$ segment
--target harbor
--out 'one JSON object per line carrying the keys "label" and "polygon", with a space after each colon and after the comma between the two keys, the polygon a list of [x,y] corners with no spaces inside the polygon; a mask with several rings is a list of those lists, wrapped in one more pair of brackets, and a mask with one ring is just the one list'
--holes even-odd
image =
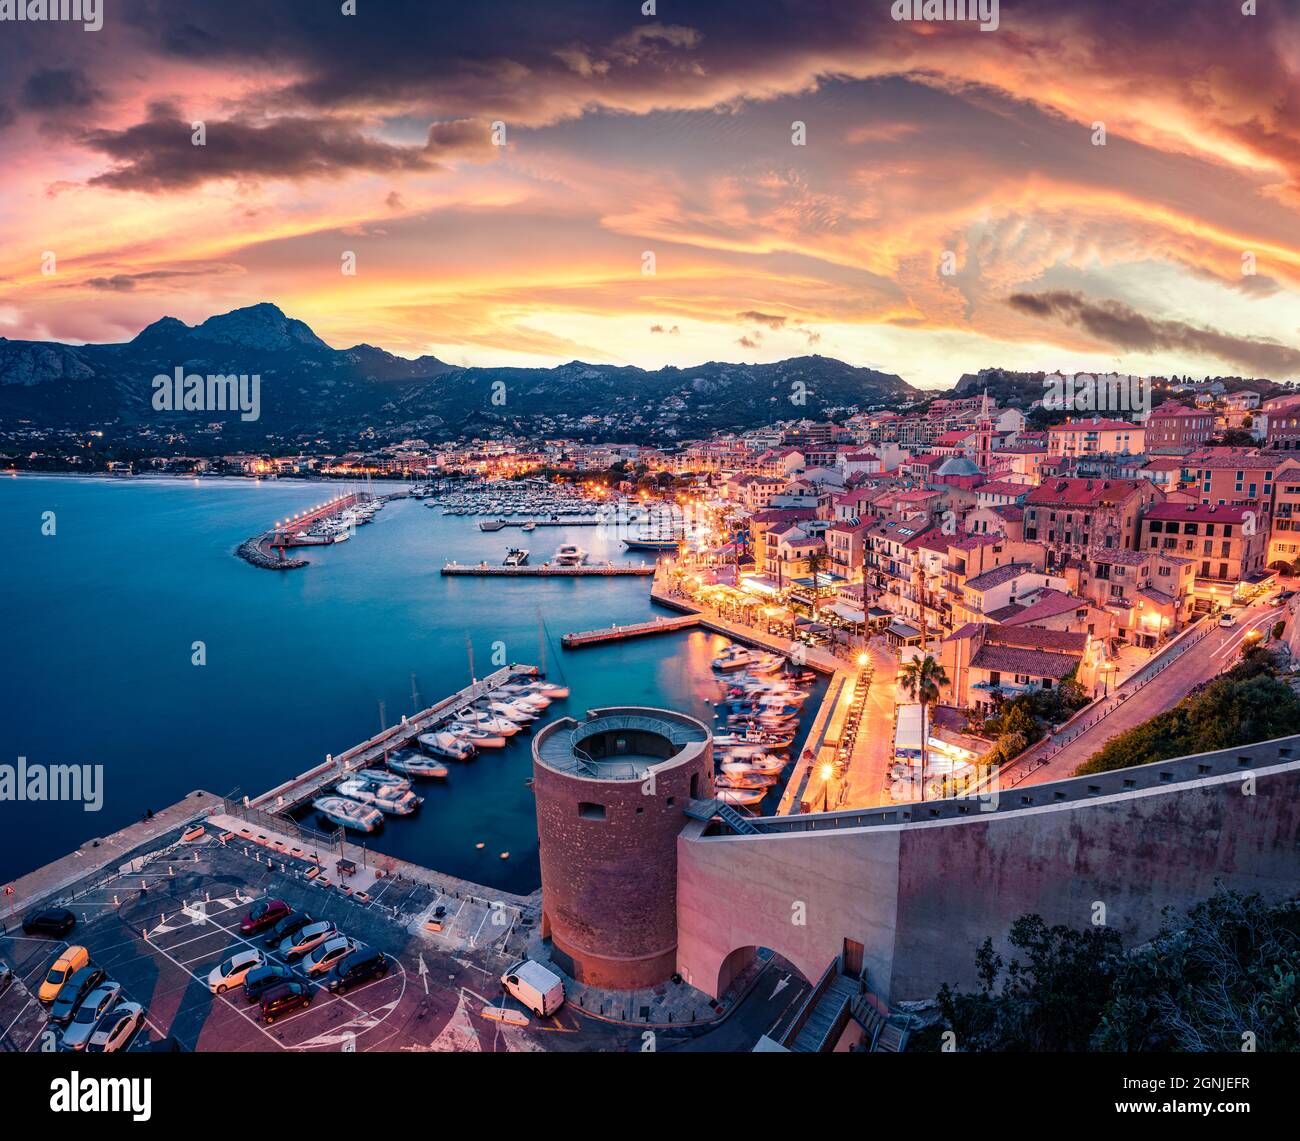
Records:
{"label": "harbor", "polygon": [[276,522],[271,529],[242,543],[236,550],[237,555],[253,565],[263,569],[280,570],[297,569],[309,565],[309,560],[287,556],[286,551],[297,548],[326,546],[350,540],[356,533],[357,527],[372,522],[375,515],[393,495],[376,496],[368,492],[350,492]]}
{"label": "harbor", "polygon": [[485,563],[470,565],[466,564],[446,563],[439,572],[444,576],[500,577],[610,577],[629,576],[652,577],[656,571],[653,565],[639,564],[597,564],[563,565],[548,563],[535,566],[524,565],[496,566]]}

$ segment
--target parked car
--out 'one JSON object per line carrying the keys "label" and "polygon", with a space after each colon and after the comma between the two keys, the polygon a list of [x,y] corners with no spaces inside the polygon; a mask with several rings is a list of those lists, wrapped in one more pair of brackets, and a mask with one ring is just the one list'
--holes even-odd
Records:
{"label": "parked car", "polygon": [[0,995],[4,994],[12,984],[14,977],[12,969],[5,966],[0,966]]}
{"label": "parked car", "polygon": [[241,922],[240,929],[242,935],[252,935],[263,931],[290,915],[292,909],[285,901],[277,899],[267,899],[256,904]]}
{"label": "parked car", "polygon": [[75,926],[77,920],[72,912],[63,908],[50,908],[34,911],[26,916],[23,923],[23,932],[28,935],[45,935],[57,938],[65,937]]}
{"label": "parked car", "polygon": [[303,969],[308,976],[325,973],[341,959],[355,950],[356,946],[351,939],[341,935],[331,938],[318,946],[307,955],[302,964]]}
{"label": "parked car", "polygon": [[101,1018],[86,1046],[87,1052],[115,1052],[125,1049],[144,1021],[144,1006],[135,1002],[125,1002],[114,1007]]}
{"label": "parked car", "polygon": [[266,963],[249,972],[244,982],[244,994],[249,1004],[257,1003],[265,992],[284,982],[293,980],[297,977],[291,968],[278,964]]}
{"label": "parked car", "polygon": [[49,1004],[56,999],[62,987],[74,973],[89,964],[89,952],[84,946],[75,945],[67,947],[53,965],[38,991],[38,1000]]}
{"label": "parked car", "polygon": [[1230,611],[1224,611],[1218,620],[1221,627],[1230,627],[1236,624],[1236,615]]}
{"label": "parked car", "polygon": [[243,984],[249,972],[254,968],[262,965],[264,961],[263,953],[256,949],[245,949],[237,952],[214,967],[209,974],[208,983],[212,993],[219,995],[230,989]]}
{"label": "parked car", "polygon": [[563,980],[548,968],[532,960],[524,959],[514,964],[503,974],[501,981],[505,990],[539,1017],[549,1016],[561,1007],[565,1000]]}
{"label": "parked car", "polygon": [[309,1007],[311,1003],[311,987],[300,979],[278,985],[263,995],[261,1002],[261,1014],[264,1021],[269,1025],[278,1018],[300,1007]]}
{"label": "parked car", "polygon": [[79,1007],[71,1023],[62,1036],[62,1048],[76,1051],[84,1050],[104,1015],[113,1007],[121,993],[121,984],[110,980],[89,994]]}
{"label": "parked car", "polygon": [[316,922],[313,917],[304,912],[294,912],[279,920],[264,938],[264,946],[268,949],[273,951],[279,948],[280,944],[288,937],[297,933],[310,924]]}
{"label": "parked car", "polygon": [[374,948],[365,948],[353,952],[337,962],[326,977],[325,984],[329,992],[342,993],[373,979],[386,976],[389,969],[388,960],[382,952]]}
{"label": "parked car", "polygon": [[106,971],[96,966],[86,966],[75,972],[61,988],[51,1007],[49,1018],[51,1024],[64,1027],[70,1023],[85,996],[102,983],[106,977]]}
{"label": "parked car", "polygon": [[306,926],[298,932],[284,939],[279,946],[279,952],[287,961],[293,961],[307,954],[321,943],[338,933],[334,923],[329,921],[320,921]]}

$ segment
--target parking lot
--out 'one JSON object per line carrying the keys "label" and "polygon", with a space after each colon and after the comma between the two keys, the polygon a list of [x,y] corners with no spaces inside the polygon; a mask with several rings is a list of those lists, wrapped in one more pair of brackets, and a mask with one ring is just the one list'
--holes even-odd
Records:
{"label": "parking lot", "polygon": [[[482,1015],[487,1006],[523,1009],[502,997],[499,976],[512,959],[505,947],[523,921],[519,908],[497,901],[444,894],[427,885],[394,879],[377,882],[363,899],[309,877],[310,861],[235,839],[225,845],[211,832],[194,844],[169,843],[104,879],[69,903],[79,922],[66,941],[27,937],[16,931],[0,940],[0,959],[14,967],[16,981],[0,999],[0,1049],[26,1051],[58,1048],[57,1036],[46,1029],[46,1009],[34,995],[49,968],[69,942],[87,946],[93,962],[123,985],[122,999],[144,1003],[147,1018],[131,1050],[514,1050],[623,1048],[640,1040],[634,1029],[582,1018],[566,1007],[557,1016],[516,1027]],[[291,1012],[267,1027],[240,987],[215,996],[206,982],[211,968],[237,951],[255,947],[277,963],[280,955],[266,952],[261,935],[243,936],[238,927],[257,900],[278,898],[318,920],[330,920],[360,947],[377,947],[389,957],[390,973],[339,996],[317,986],[310,1006]],[[442,931],[426,929],[436,915]]]}

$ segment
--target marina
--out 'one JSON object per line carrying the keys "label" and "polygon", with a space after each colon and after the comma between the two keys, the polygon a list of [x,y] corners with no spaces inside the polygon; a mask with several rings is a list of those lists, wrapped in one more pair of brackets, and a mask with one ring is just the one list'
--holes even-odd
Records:
{"label": "marina", "polygon": [[611,577],[628,576],[651,577],[655,572],[654,565],[614,564],[596,564],[560,565],[552,563],[535,566],[523,565],[507,565],[495,566],[485,563],[473,565],[448,563],[441,568],[441,576],[503,577]]}
{"label": "marina", "polygon": [[372,522],[375,515],[392,496],[376,496],[368,492],[351,492],[277,521],[271,529],[239,546],[236,553],[247,562],[264,569],[283,570],[309,566],[309,560],[289,557],[285,551],[305,547],[320,547],[348,541],[354,536],[358,527]]}
{"label": "marina", "polygon": [[[407,860],[498,889],[528,893],[539,881],[528,725],[517,726],[498,747],[482,742],[469,763],[432,755],[412,739],[438,728],[427,715],[498,672],[500,659],[539,663],[574,693],[532,723],[629,698],[715,720],[723,693],[711,663],[726,643],[703,623],[662,631],[658,637],[617,636],[574,653],[564,649],[560,634],[599,626],[636,627],[657,617],[647,595],[654,555],[622,552],[616,528],[551,529],[529,556],[537,564],[564,541],[588,550],[588,564],[530,578],[526,587],[495,577],[430,575],[445,560],[472,567],[501,563],[512,544],[478,529],[476,520],[425,510],[418,495],[389,498],[378,527],[359,527],[363,542],[334,546],[303,576],[250,576],[229,554],[236,536],[252,534],[265,519],[301,519],[325,498],[320,484],[285,481],[138,481],[25,478],[6,485],[0,511],[59,510],[58,551],[48,540],[16,543],[12,569],[18,586],[32,591],[57,568],[73,567],[76,596],[91,606],[103,574],[117,583],[114,605],[91,622],[85,608],[64,607],[52,619],[15,622],[12,650],[41,666],[17,676],[3,698],[9,724],[42,693],[58,690],[72,695],[64,718],[9,744],[15,755],[60,757],[69,731],[97,741],[93,760],[120,774],[94,827],[102,835],[198,788],[213,789],[240,805],[246,792],[269,817],[292,816],[314,831],[327,831],[310,802],[373,770],[407,779],[425,802],[409,815],[385,814],[376,832],[347,834],[383,862]],[[36,824],[22,843],[0,834],[0,857],[15,870],[37,865],[87,840],[87,817],[76,804],[30,805]],[[120,714],[150,693],[157,742],[142,749],[133,719]],[[77,662],[37,654],[50,637],[80,641]],[[163,546],[173,558],[138,564],[130,552]],[[784,772],[757,806],[774,813],[784,786]],[[169,740],[191,739],[184,766],[170,763]],[[198,638],[207,642],[208,665],[195,669],[189,647]],[[539,658],[538,610],[555,637]],[[469,633],[480,671],[467,669],[466,640]],[[212,708],[239,709],[238,717],[211,719]],[[159,596],[181,600],[160,617]],[[442,699],[420,701],[415,690],[428,688]],[[128,638],[137,651],[124,659],[119,648]],[[201,719],[209,731],[195,738],[191,727]],[[814,682],[810,714],[825,683]],[[624,573],[601,574],[612,560]],[[801,726],[789,755],[797,761]]]}

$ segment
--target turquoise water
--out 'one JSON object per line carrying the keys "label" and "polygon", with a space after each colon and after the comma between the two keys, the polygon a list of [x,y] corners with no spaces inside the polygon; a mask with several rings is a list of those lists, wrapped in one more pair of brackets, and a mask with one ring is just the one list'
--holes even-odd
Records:
{"label": "turquoise water", "polygon": [[[479,676],[492,670],[494,652],[510,661],[539,662],[539,611],[550,636],[545,649],[549,676],[572,686],[572,696],[546,711],[558,716],[618,702],[663,705],[710,719],[718,691],[708,664],[722,640],[698,631],[566,652],[557,643],[563,632],[651,616],[647,579],[443,579],[437,572],[444,560],[499,563],[509,545],[525,545],[542,561],[562,542],[577,542],[599,560],[630,561],[613,532],[591,527],[481,533],[474,518],[446,517],[414,500],[391,503],[347,543],[306,551],[312,566],[284,573],[251,568],[231,553],[241,540],[338,492],[335,486],[273,482],[17,478],[0,480],[0,529],[6,549],[2,625],[6,680],[0,698],[0,762],[104,765],[104,807],[93,814],[72,803],[0,803],[0,880],[8,880],[197,790],[257,794],[379,731],[381,700],[388,725],[413,709],[412,672],[424,707],[469,683],[469,640]],[[529,891],[539,882],[528,738],[521,733],[510,746],[453,769],[446,784],[421,783],[427,802],[414,819],[392,820],[371,847],[506,890]],[[206,665],[191,664],[195,641],[205,644]],[[42,535],[43,514],[53,511],[56,534]]]}

